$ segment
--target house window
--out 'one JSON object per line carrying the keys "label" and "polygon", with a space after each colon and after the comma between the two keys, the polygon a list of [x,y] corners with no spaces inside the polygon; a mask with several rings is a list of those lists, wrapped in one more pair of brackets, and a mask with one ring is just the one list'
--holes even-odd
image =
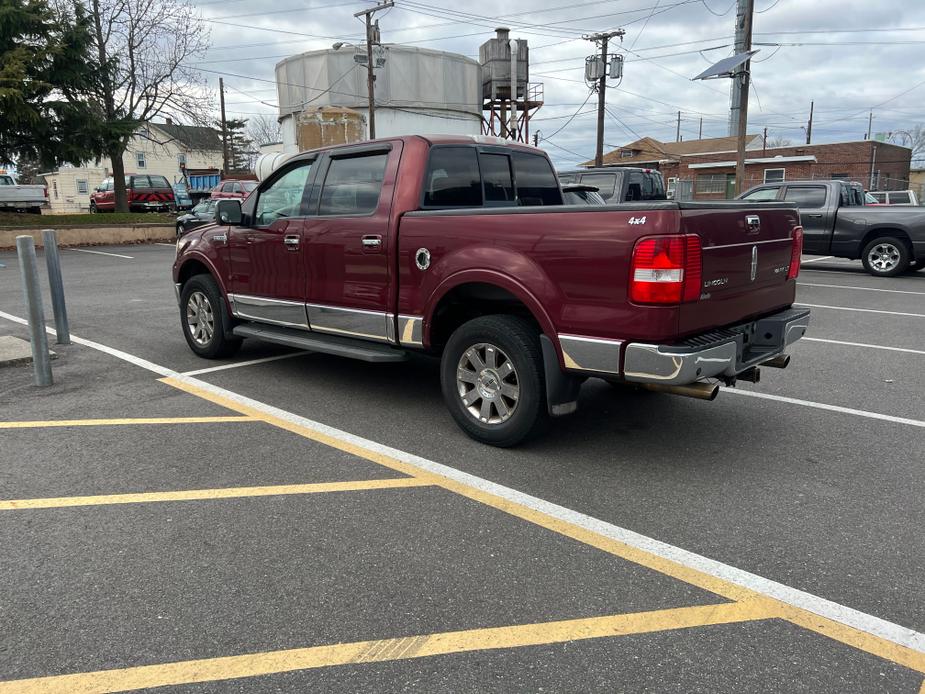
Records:
{"label": "house window", "polygon": [[764,172],[763,183],[773,183],[785,181],[785,169],[781,168],[775,168],[773,169],[765,169]]}
{"label": "house window", "polygon": [[136,152],[136,164],[138,169],[142,169],[146,168],[146,160],[144,152]]}
{"label": "house window", "polygon": [[54,180],[52,185],[54,198],[57,199],[59,198],[57,180]]}
{"label": "house window", "polygon": [[77,179],[76,182],[77,193],[83,195],[88,194],[88,181],[85,179]]}
{"label": "house window", "polygon": [[726,174],[698,174],[695,180],[695,192],[701,194],[726,194],[726,182],[727,178]]}
{"label": "house window", "polygon": [[177,154],[177,159],[179,167],[185,167],[187,164],[187,157],[186,153],[182,152]]}
{"label": "house window", "polygon": [[621,158],[629,158],[634,156],[634,151],[632,150],[627,150],[625,149],[620,151],[620,154]]}

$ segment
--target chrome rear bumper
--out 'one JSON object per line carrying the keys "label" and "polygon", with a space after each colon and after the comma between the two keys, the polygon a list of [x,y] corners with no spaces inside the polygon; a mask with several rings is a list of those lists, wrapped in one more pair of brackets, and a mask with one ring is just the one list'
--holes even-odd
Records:
{"label": "chrome rear bumper", "polygon": [[707,378],[731,377],[775,357],[803,336],[808,326],[810,310],[792,308],[748,323],[698,336],[676,345],[664,345],[640,343],[630,343],[625,346],[623,377],[626,381],[670,385],[683,385]]}

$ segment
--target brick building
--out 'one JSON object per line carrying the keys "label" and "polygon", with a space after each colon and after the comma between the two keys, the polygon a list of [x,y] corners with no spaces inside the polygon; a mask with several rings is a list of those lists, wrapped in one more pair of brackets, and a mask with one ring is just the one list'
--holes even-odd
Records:
{"label": "brick building", "polygon": [[[746,189],[764,182],[787,180],[832,179],[854,180],[872,190],[896,190],[909,188],[911,153],[909,148],[872,140],[838,143],[764,148],[761,136],[749,135],[746,144]],[[734,197],[736,142],[734,136],[669,143],[662,143],[652,138],[643,138],[604,155],[604,166],[641,166],[659,169],[665,178],[670,192],[680,199],[722,199]]]}

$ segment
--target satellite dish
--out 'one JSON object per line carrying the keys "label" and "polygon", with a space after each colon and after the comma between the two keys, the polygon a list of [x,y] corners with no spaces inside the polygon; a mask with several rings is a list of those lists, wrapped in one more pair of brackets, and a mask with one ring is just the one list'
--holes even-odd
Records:
{"label": "satellite dish", "polygon": [[754,50],[737,54],[723,59],[713,65],[692,79],[692,80],[701,80],[734,77],[734,70],[749,60],[759,50]]}

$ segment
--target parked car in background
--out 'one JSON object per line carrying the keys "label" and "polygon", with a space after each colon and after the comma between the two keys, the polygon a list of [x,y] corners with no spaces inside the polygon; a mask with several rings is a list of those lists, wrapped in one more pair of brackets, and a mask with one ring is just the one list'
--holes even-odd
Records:
{"label": "parked car in background", "polygon": [[373,362],[404,362],[414,350],[440,357],[443,396],[451,416],[468,435],[489,445],[510,446],[544,430],[547,417],[575,412],[581,383],[590,376],[710,401],[720,392],[717,383],[758,382],[760,364],[783,369],[790,360],[782,353],[808,329],[809,309],[794,307],[802,234],[796,209],[784,204],[642,202],[605,206],[564,206],[560,185],[547,155],[531,146],[460,136],[405,136],[303,152],[282,163],[246,200],[217,200],[215,222],[179,238],[173,272],[183,336],[194,353],[206,358],[228,357],[248,338]]}
{"label": "parked car in background", "polygon": [[213,221],[217,200],[208,198],[199,202],[189,211],[184,214],[179,216],[176,221],[176,235],[180,236],[198,227]]}
{"label": "parked car in background", "polygon": [[634,167],[601,167],[563,172],[558,175],[562,184],[580,183],[596,187],[600,196],[610,205],[621,202],[667,200],[664,178],[658,170]]}
{"label": "parked car in background", "polygon": [[213,189],[210,197],[214,199],[237,198],[245,198],[258,186],[258,182],[253,180],[226,180]]}
{"label": "parked car in background", "polygon": [[[173,189],[166,177],[157,175],[146,175],[130,174],[125,176],[125,185],[130,211],[151,211],[166,212],[176,208],[175,199]],[[115,194],[113,177],[108,177],[91,193],[90,208],[90,213],[105,212],[115,211]]]}
{"label": "parked car in background", "polygon": [[221,178],[220,172],[216,170],[204,169],[187,169],[183,169],[185,180],[187,181],[189,193],[195,205],[202,200],[211,197],[212,190],[221,183]]}
{"label": "parked car in background", "polygon": [[15,211],[20,211],[34,213],[40,213],[42,208],[48,206],[47,186],[41,185],[20,185],[13,176],[4,170],[0,170],[0,208]]}
{"label": "parked car in background", "polygon": [[739,200],[753,202],[782,201],[790,203],[799,210],[804,231],[804,251],[809,253],[861,260],[866,270],[872,275],[884,277],[894,276],[905,272],[914,263],[917,270],[925,269],[925,209],[918,207],[859,205],[851,184],[843,181],[806,181],[791,181],[757,186],[739,196]]}
{"label": "parked car in background", "polygon": [[903,190],[901,191],[870,191],[869,194],[880,205],[915,206],[920,205],[914,190]]}
{"label": "parked car in background", "polygon": [[600,195],[597,188],[595,186],[580,184],[567,184],[562,186],[563,200],[564,204],[571,205],[593,205],[600,206],[608,204]]}

